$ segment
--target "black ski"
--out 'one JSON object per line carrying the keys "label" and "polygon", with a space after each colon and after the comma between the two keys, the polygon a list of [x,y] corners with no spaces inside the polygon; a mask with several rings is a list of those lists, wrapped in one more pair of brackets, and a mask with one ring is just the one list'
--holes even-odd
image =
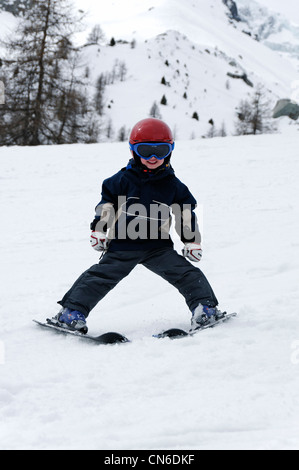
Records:
{"label": "black ski", "polygon": [[[100,344],[109,344],[126,343],[131,341],[125,337],[125,336],[119,333],[115,332],[108,332],[95,337],[88,334],[84,334],[78,331],[68,329],[57,324],[53,322],[48,318],[46,322],[42,322],[35,320],[33,320],[36,324],[53,330],[59,333],[66,334],[74,336]],[[186,337],[191,337],[203,330],[214,327],[228,320],[233,317],[237,316],[237,313],[228,313],[230,314],[225,314],[225,316],[207,325],[200,327],[195,330],[186,331],[182,329],[176,328],[172,328],[152,336],[156,338],[163,338],[168,337],[172,339],[176,339]]]}
{"label": "black ski", "polygon": [[51,329],[59,333],[66,334],[78,337],[83,339],[89,341],[99,344],[107,344],[126,343],[130,341],[124,336],[118,333],[114,332],[108,332],[95,337],[88,334],[84,334],[77,331],[68,329],[58,325],[51,322],[48,318],[46,322],[42,322],[35,320],[33,320],[35,323],[43,327]]}
{"label": "black ski", "polygon": [[225,316],[207,325],[203,326],[200,327],[195,330],[184,331],[183,329],[173,328],[165,331],[155,335],[152,335],[156,338],[163,338],[168,337],[172,339],[176,339],[180,338],[193,336],[199,332],[209,328],[212,328],[228,320],[233,317],[237,316],[237,313],[228,313],[230,314],[225,314]]}

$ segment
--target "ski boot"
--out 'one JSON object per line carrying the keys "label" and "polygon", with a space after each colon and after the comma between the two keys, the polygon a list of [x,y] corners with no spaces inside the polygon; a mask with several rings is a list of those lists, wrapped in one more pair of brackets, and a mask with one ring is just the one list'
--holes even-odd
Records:
{"label": "ski boot", "polygon": [[211,325],[221,319],[225,316],[226,312],[222,312],[215,307],[211,307],[204,305],[199,304],[192,312],[191,325],[191,330],[195,330],[205,326]]}
{"label": "ski boot", "polygon": [[69,329],[73,331],[77,331],[83,334],[87,334],[88,330],[86,323],[86,318],[81,312],[67,308],[62,308],[56,316],[49,321],[49,323],[65,328]]}

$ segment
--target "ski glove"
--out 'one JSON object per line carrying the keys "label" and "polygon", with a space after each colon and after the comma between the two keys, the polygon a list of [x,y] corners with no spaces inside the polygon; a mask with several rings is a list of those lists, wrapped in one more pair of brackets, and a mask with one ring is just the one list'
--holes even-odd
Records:
{"label": "ski glove", "polygon": [[106,250],[108,247],[108,243],[107,238],[105,233],[96,231],[92,231],[90,238],[90,242],[92,247],[93,248],[97,251],[106,251]]}
{"label": "ski glove", "polygon": [[191,261],[195,262],[199,262],[201,260],[202,256],[202,249],[200,244],[196,243],[186,243],[182,251],[183,256],[187,258]]}

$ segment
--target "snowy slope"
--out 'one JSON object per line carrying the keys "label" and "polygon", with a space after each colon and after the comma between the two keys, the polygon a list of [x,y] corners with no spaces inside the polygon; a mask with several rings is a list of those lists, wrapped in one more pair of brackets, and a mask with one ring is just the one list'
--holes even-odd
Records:
{"label": "snowy slope", "polygon": [[[298,5],[297,0],[286,0],[282,3],[281,0],[258,0],[258,3],[265,8],[266,8],[273,14],[279,13],[283,17],[288,18],[294,25],[299,25],[299,16]],[[251,3],[251,0],[237,0],[238,5],[243,4],[247,1],[247,4]]]}
{"label": "snowy slope", "polygon": [[248,32],[252,37],[256,38],[268,47],[276,51],[293,62],[295,68],[299,71],[299,21],[298,6],[293,4],[292,0],[287,1],[279,4],[274,0],[270,2],[265,0],[260,0],[256,1],[250,0],[237,0],[239,17],[243,20],[234,24],[239,30]]}
{"label": "snowy slope", "polygon": [[[91,13],[86,22],[91,27],[95,24],[100,24],[109,42],[111,37],[123,41],[114,47],[103,45],[84,48],[83,63],[89,68],[91,81],[94,84],[100,74],[111,72],[116,60],[126,63],[127,71],[126,80],[107,86],[105,93],[105,117],[112,123],[115,140],[120,130],[124,125],[128,131],[138,119],[149,114],[151,106],[155,101],[159,106],[161,115],[172,127],[180,139],[198,138],[207,135],[210,128],[209,122],[212,118],[218,130],[224,124],[228,134],[233,134],[236,108],[242,99],[248,99],[254,92],[255,88],[251,88],[242,81],[228,77],[228,73],[238,75],[246,74],[255,87],[262,83],[267,91],[270,104],[273,108],[278,98],[291,96],[294,84],[299,80],[298,64],[268,47],[262,42],[254,41],[253,35],[260,25],[260,16],[250,19],[250,23],[232,24],[227,15],[228,10],[221,0],[187,0],[183,3],[178,0],[162,0],[139,2],[133,0],[126,2],[116,0],[109,3],[103,1],[84,3],[83,8]],[[163,95],[167,96],[167,106],[159,105]],[[252,28],[252,38],[242,31]],[[194,111],[199,115],[199,122],[192,118]],[[169,86],[160,84],[163,76],[166,80]],[[132,49],[131,40],[136,40],[136,47]],[[253,11],[256,15],[260,15],[260,11],[257,7]],[[101,138],[105,140],[105,128]],[[187,98],[183,97],[186,92]]]}
{"label": "snowy slope", "polygon": [[298,369],[299,365],[298,288],[299,267],[298,220],[298,136],[294,134],[205,140],[179,141],[172,158],[177,175],[192,189],[204,211],[204,257],[200,265],[214,287],[222,308],[239,312],[238,318],[216,329],[203,332],[191,339],[171,340],[156,340],[150,335],[171,326],[188,327],[190,315],[180,295],[170,286],[140,266],[97,306],[89,318],[90,333],[95,334],[109,330],[118,330],[134,340],[131,344],[116,346],[96,346],[42,331],[31,322],[31,318],[43,319],[57,311],[56,302],[81,272],[97,261],[97,254],[89,247],[89,223],[99,196],[102,179],[117,171],[129,157],[127,144],[104,144],[1,149],[1,239],[0,428],[0,449],[299,449]]}
{"label": "snowy slope", "polygon": [[[102,0],[75,0],[74,4],[87,13],[86,24],[91,27],[96,23],[100,23],[108,38],[117,34],[122,37],[129,39],[133,33],[137,39],[146,39],[162,33],[169,29],[183,28],[185,34],[194,34],[194,39],[200,37],[202,24],[206,28],[207,18],[214,16],[215,20],[220,19],[223,23],[223,17],[228,11],[221,0],[188,0],[183,4],[177,0],[145,0],[141,2],[137,0],[128,0],[124,2],[120,0],[113,0],[109,2]],[[295,25],[299,25],[298,5],[296,0],[285,0],[282,4],[281,0],[235,0],[238,9],[246,7],[250,9],[254,3],[264,10],[264,14],[271,16],[278,16],[290,21]],[[259,22],[261,18],[257,17],[255,21]]]}
{"label": "snowy slope", "polygon": [[[88,34],[94,25],[99,24],[106,35],[106,42],[97,46],[82,47],[82,70],[88,70],[91,87],[90,92],[94,97],[96,81],[101,74],[111,74],[117,64],[124,63],[127,71],[124,81],[116,79],[104,89],[104,113],[100,141],[118,140],[120,129],[124,128],[127,134],[137,120],[149,115],[152,105],[157,102],[162,119],[167,121],[178,139],[192,139],[206,136],[212,128],[209,122],[213,120],[217,133],[223,126],[228,136],[235,133],[236,110],[241,100],[250,99],[259,84],[263,84],[272,109],[278,99],[291,97],[298,88],[299,78],[298,59],[267,47],[266,41],[278,44],[282,35],[290,33],[288,29],[280,31],[279,27],[282,17],[273,15],[279,29],[259,43],[242,31],[249,29],[254,36],[263,22],[271,19],[271,10],[264,9],[261,16],[259,3],[241,0],[242,14],[248,23],[236,23],[229,20],[227,8],[221,0],[187,0],[183,3],[179,0],[140,0],[86,1],[77,0],[76,5],[89,13],[85,21],[86,30],[76,38],[78,45],[86,44]],[[0,16],[0,30],[6,30],[11,15],[3,12]],[[242,80],[231,78],[227,74],[242,76],[244,72],[253,84],[253,89]],[[275,122],[280,131],[292,124],[289,118]],[[290,42],[290,51],[296,50],[298,43],[295,36],[283,39]],[[112,37],[119,42],[113,47],[107,45]],[[167,106],[159,104],[164,94],[167,100]],[[131,44],[132,40],[136,41],[135,48]],[[161,83],[163,76],[167,85]],[[193,118],[195,112],[200,120]]]}

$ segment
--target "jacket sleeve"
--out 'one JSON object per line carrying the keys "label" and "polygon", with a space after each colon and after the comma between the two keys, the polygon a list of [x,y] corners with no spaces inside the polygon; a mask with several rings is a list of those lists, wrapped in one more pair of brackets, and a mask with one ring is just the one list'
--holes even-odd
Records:
{"label": "jacket sleeve", "polygon": [[115,209],[117,205],[117,194],[115,177],[112,177],[105,180],[102,185],[102,190],[101,194],[102,196],[101,200],[98,204],[95,209],[95,217],[90,226],[91,230],[106,233],[113,223],[115,216]]}
{"label": "jacket sleeve", "polygon": [[178,180],[178,182],[175,202],[172,207],[172,211],[175,217],[175,229],[183,243],[201,243],[201,235],[199,229],[195,212],[195,209],[197,205],[196,199],[193,196],[189,190],[188,187]]}

